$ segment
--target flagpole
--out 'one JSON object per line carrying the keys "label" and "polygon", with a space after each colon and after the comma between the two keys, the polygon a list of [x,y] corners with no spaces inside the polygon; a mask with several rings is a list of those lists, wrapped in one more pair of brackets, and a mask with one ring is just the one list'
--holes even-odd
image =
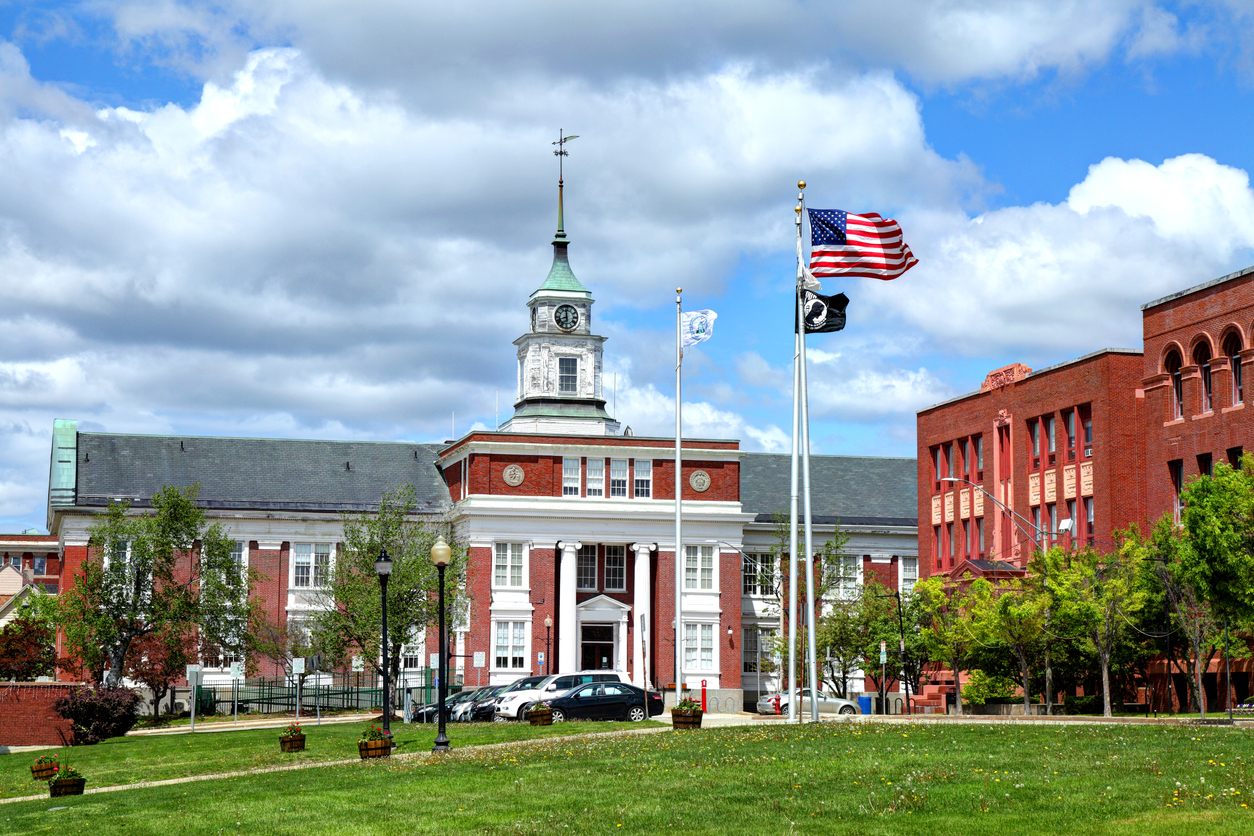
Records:
{"label": "flagpole", "polygon": [[[798,253],[797,268],[798,328],[800,383],[802,470],[803,476],[805,529],[804,534],[806,581],[807,662],[812,693],[818,689],[816,646],[813,546],[811,504],[810,449],[808,426],[808,388],[804,317],[804,312],[801,308],[801,286],[803,277],[802,222],[804,215],[804,192],[799,190],[797,220],[797,243]],[[816,699],[811,700],[811,722],[818,723],[818,708]],[[799,189],[804,190],[804,181],[799,181]]]}
{"label": "flagpole", "polygon": [[[798,437],[800,386],[799,348],[801,343],[800,322],[795,320],[793,395],[790,508],[789,527],[788,645],[789,666],[788,691],[788,720],[793,723],[799,716],[799,709],[796,697],[796,627],[798,612],[796,591],[798,578],[797,563],[798,463]],[[799,310],[794,292],[794,319]]]}
{"label": "flagpole", "polygon": [[682,562],[683,558],[682,539],[682,402],[682,288],[676,288],[676,369],[675,452],[675,580],[674,584],[675,592],[674,646],[675,656],[675,705],[679,705],[682,679],[680,636],[683,628],[682,617]]}

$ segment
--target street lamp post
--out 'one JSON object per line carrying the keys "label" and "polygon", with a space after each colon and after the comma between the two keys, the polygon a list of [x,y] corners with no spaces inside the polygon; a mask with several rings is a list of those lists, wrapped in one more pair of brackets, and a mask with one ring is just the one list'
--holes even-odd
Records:
{"label": "street lamp post", "polygon": [[902,600],[899,592],[895,591],[885,594],[878,594],[874,597],[889,598],[895,598],[898,606],[900,649],[900,656],[902,668],[902,678],[905,691],[906,714],[910,716],[911,710],[909,684],[909,674],[907,662],[904,635],[904,620],[902,612]]}
{"label": "street lamp post", "polygon": [[383,546],[374,564],[380,581],[382,604],[382,623],[381,634],[382,656],[382,682],[383,728],[384,734],[390,738],[390,722],[391,712],[389,686],[390,666],[387,627],[387,583],[392,570],[392,560]]}
{"label": "street lamp post", "polygon": [[546,640],[545,663],[544,668],[546,676],[551,666],[551,632],[553,621],[551,616],[546,616],[544,622],[546,629]]}
{"label": "street lamp post", "polygon": [[448,647],[444,639],[445,631],[445,570],[451,560],[451,549],[440,534],[431,550],[431,559],[437,568],[439,580],[438,589],[438,620],[440,667],[438,674],[438,714],[439,720],[438,733],[433,746],[433,752],[446,752],[451,748],[446,732],[446,717],[445,710],[447,697]]}

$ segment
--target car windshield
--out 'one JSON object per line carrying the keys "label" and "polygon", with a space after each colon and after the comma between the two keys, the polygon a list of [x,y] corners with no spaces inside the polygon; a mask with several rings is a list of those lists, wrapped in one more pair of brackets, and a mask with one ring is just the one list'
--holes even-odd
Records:
{"label": "car windshield", "polygon": [[535,677],[528,677],[518,680],[510,685],[501,692],[503,694],[523,690],[528,690],[536,687],[539,683],[543,682],[546,677],[539,676]]}

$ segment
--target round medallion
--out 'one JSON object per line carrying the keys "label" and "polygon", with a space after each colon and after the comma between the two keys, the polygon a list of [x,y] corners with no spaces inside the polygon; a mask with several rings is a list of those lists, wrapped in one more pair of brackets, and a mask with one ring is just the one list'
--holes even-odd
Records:
{"label": "round medallion", "polygon": [[562,304],[556,310],[554,316],[554,321],[559,328],[568,331],[573,330],[577,325],[579,321],[579,314],[574,306],[567,304]]}
{"label": "round medallion", "polygon": [[711,484],[710,476],[704,470],[697,470],[690,475],[689,483],[693,490],[702,493],[708,490]]}
{"label": "round medallion", "polygon": [[525,473],[522,467],[516,464],[511,464],[504,469],[503,474],[503,478],[506,484],[512,487],[516,487],[524,481]]}

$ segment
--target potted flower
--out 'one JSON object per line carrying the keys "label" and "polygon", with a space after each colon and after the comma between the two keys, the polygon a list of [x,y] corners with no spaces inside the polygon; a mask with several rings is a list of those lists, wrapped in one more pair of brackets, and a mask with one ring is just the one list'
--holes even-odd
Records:
{"label": "potted flower", "polygon": [[305,734],[298,723],[290,723],[281,730],[279,741],[280,745],[280,751],[286,753],[291,753],[304,751],[305,747]]}
{"label": "potted flower", "polygon": [[532,706],[527,713],[527,717],[531,725],[536,726],[545,726],[553,724],[553,712],[550,704],[545,701],[541,701]]}
{"label": "potted flower", "polygon": [[686,697],[671,709],[673,729],[687,729],[700,728],[703,712],[700,703],[690,698]]}
{"label": "potted flower", "polygon": [[50,792],[50,797],[60,797],[72,795],[83,795],[86,781],[84,776],[71,766],[64,766],[54,765],[53,770],[53,775],[48,781]]}
{"label": "potted flower", "polygon": [[31,766],[32,775],[35,780],[47,780],[53,777],[58,765],[58,754],[40,755]]}
{"label": "potted flower", "polygon": [[391,753],[393,742],[390,734],[385,733],[382,727],[371,724],[358,740],[360,759],[388,757]]}

